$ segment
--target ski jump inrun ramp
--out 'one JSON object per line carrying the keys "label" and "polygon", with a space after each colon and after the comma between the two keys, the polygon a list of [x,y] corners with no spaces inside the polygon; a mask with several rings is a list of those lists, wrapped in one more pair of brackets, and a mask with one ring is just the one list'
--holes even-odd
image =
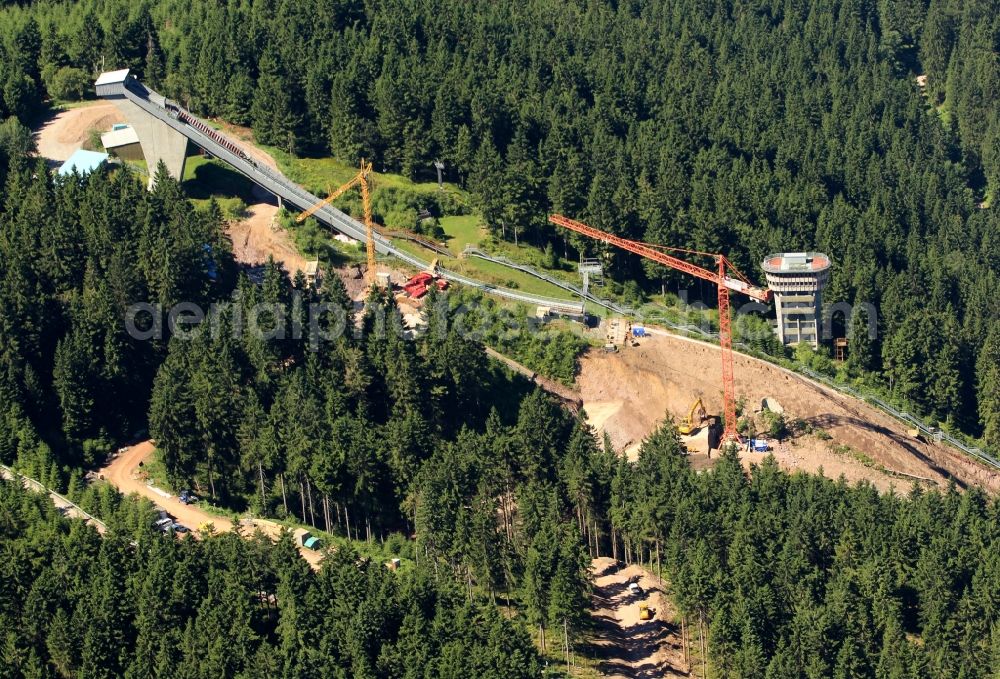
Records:
{"label": "ski jump inrun ramp", "polygon": [[[145,86],[129,73],[128,69],[102,73],[95,83],[97,95],[115,102],[135,129],[148,164],[152,168],[162,159],[173,176],[180,181],[188,141],[222,161],[290,206],[303,210],[319,203],[321,199],[290,180],[277,171],[255,161],[241,146],[177,104]],[[477,288],[494,295],[531,304],[574,312],[582,312],[583,302],[532,295],[491,285],[439,267],[439,274],[453,282]],[[365,242],[367,237],[364,224],[328,204],[312,215],[321,223],[360,242]],[[428,269],[429,263],[393,245],[392,241],[375,233],[375,248],[378,253],[392,256],[419,269]]]}

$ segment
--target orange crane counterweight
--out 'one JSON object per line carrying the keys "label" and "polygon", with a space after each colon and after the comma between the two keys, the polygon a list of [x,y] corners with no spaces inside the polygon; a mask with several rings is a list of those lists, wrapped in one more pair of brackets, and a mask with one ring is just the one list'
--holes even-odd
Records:
{"label": "orange crane counterweight", "polygon": [[719,335],[722,358],[722,376],[725,426],[722,441],[739,440],[736,423],[735,387],[732,346],[732,334],[729,291],[739,292],[765,304],[771,300],[771,290],[751,284],[722,254],[712,254],[674,248],[665,249],[710,256],[717,262],[717,271],[709,270],[668,254],[659,249],[663,247],[623,238],[600,230],[558,214],[548,217],[551,223],[603,242],[611,244],[671,268],[714,283],[717,287],[720,331]]}

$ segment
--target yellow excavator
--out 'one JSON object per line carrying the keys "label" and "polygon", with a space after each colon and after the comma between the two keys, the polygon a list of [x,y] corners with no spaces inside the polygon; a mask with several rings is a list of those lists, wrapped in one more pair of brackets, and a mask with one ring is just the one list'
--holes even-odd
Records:
{"label": "yellow excavator", "polygon": [[680,422],[677,427],[679,432],[684,435],[689,435],[700,429],[707,416],[707,411],[700,397],[698,398],[691,407],[688,414],[685,419]]}

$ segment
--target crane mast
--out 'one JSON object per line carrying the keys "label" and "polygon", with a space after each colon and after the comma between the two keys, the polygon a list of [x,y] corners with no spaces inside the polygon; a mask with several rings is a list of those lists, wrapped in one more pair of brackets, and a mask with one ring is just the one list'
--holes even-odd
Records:
{"label": "crane mast", "polygon": [[296,223],[300,223],[325,206],[331,203],[350,189],[359,186],[363,204],[364,222],[366,229],[366,253],[367,265],[366,278],[369,286],[375,286],[377,274],[374,235],[374,225],[370,200],[370,189],[369,176],[372,170],[371,163],[362,158],[360,164],[360,170],[353,178],[333,191],[325,198],[300,213],[296,219]]}
{"label": "crane mast", "polygon": [[730,310],[730,291],[739,292],[761,302],[770,302],[772,291],[752,284],[732,265],[724,255],[686,251],[693,254],[707,255],[715,259],[718,270],[712,271],[666,253],[650,244],[619,237],[558,214],[549,216],[549,222],[593,239],[613,245],[656,262],[665,266],[714,283],[717,287],[720,331],[719,336],[721,350],[724,417],[725,427],[721,441],[739,440],[736,424],[736,410],[734,364],[732,345],[732,330]]}

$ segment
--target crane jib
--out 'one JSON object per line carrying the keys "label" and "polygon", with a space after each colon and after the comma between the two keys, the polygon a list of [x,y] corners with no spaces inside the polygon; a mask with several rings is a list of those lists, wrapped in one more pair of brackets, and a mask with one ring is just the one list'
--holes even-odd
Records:
{"label": "crane jib", "polygon": [[729,276],[727,270],[736,270],[723,255],[712,255],[716,260],[718,271],[711,271],[667,254],[645,243],[634,241],[599,230],[561,215],[555,214],[549,217],[550,222],[597,240],[611,244],[666,266],[715,283],[718,291],[719,335],[720,352],[722,364],[723,406],[724,427],[722,442],[741,441],[737,428],[734,365],[732,343],[732,326],[730,298],[730,291],[740,292],[765,303],[770,300],[770,290],[755,286],[743,279]]}
{"label": "crane jib", "polygon": [[771,290],[751,285],[739,279],[725,277],[723,280],[724,285],[729,289],[746,295],[756,300],[763,302],[769,302],[771,298]]}

